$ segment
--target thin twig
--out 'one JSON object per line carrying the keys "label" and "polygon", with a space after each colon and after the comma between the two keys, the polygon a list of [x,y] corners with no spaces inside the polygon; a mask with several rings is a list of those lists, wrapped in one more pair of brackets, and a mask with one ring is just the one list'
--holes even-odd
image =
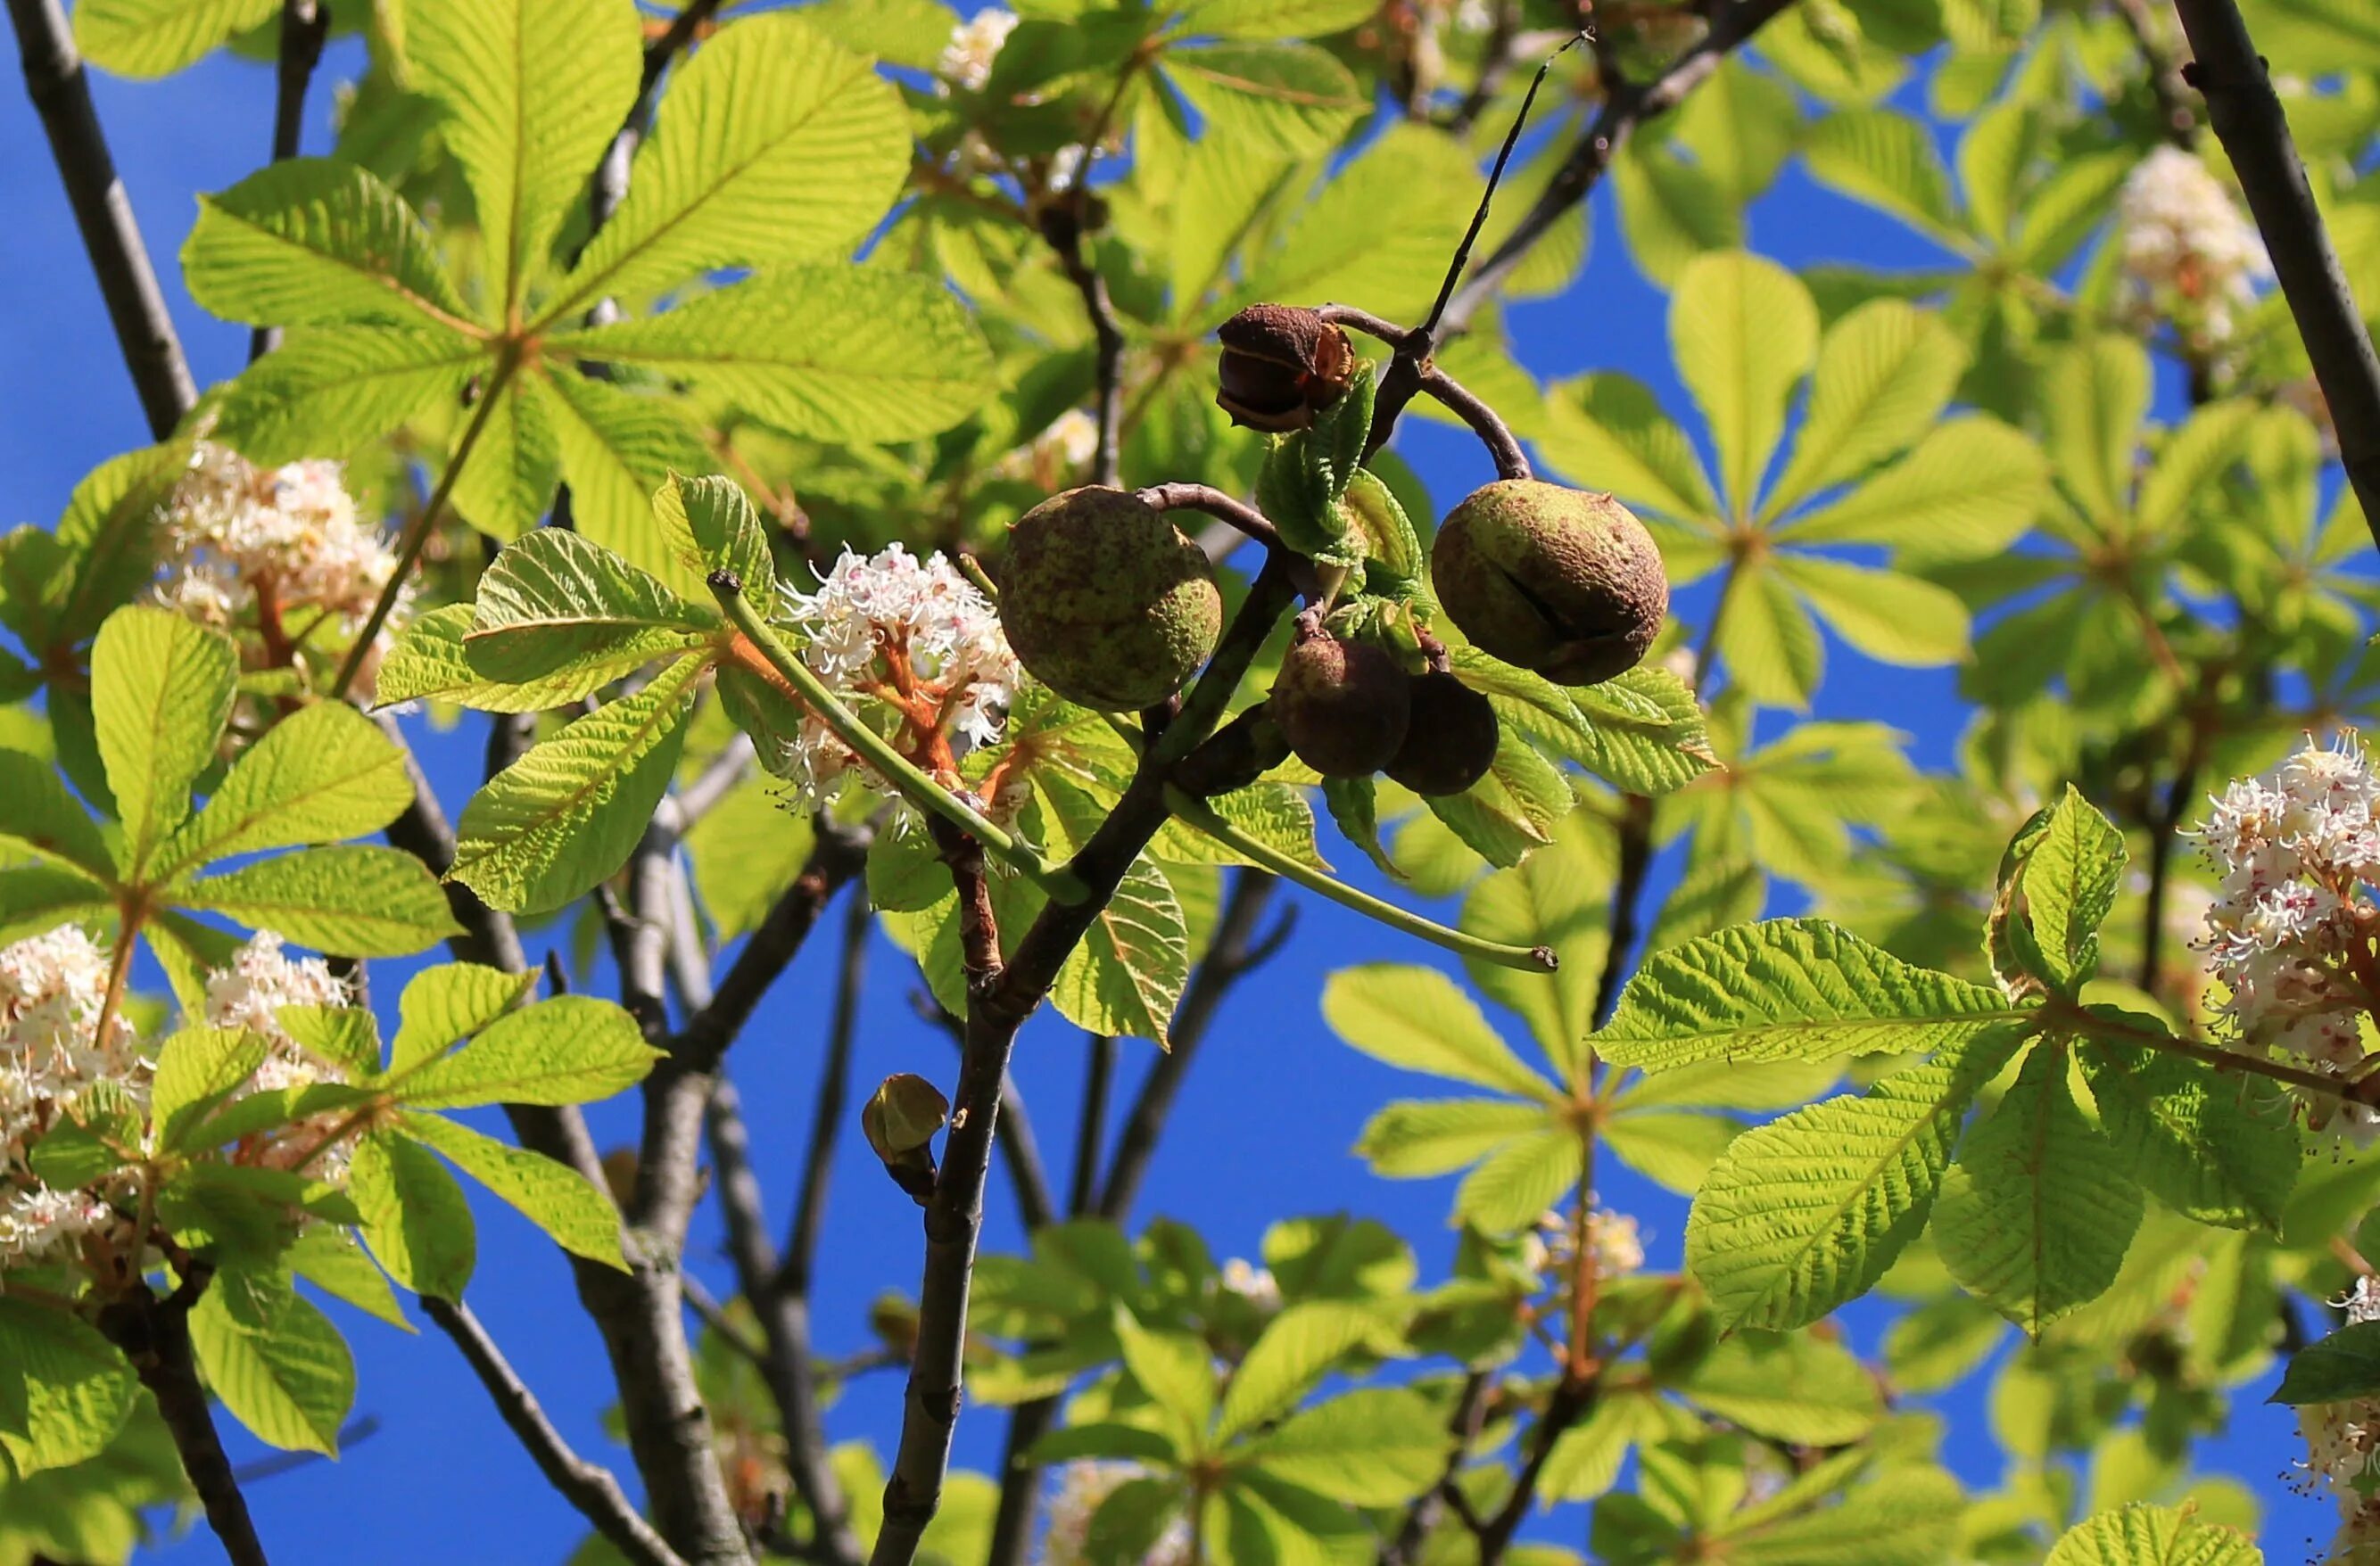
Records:
{"label": "thin twig", "polygon": [[680,1286],[686,1304],[708,1330],[715,1334],[737,1354],[758,1366],[766,1367],[767,1348],[728,1314],[726,1305],[691,1273],[681,1275]]}
{"label": "thin twig", "polygon": [[233,1566],[270,1566],[237,1477],[214,1426],[207,1395],[199,1377],[188,1317],[212,1275],[205,1264],[192,1264],[170,1296],[159,1298],[145,1282],[135,1280],[132,1293],[102,1308],[97,1323],[102,1332],[124,1353],[144,1387],[150,1390],[185,1472]]}
{"label": "thin twig", "polygon": [[1487,444],[1500,480],[1530,480],[1533,470],[1511,429],[1493,408],[1434,364],[1425,364],[1418,371],[1420,390],[1457,415]]}
{"label": "thin twig", "polygon": [[[1029,1233],[1057,1220],[1059,1211],[1033,1126],[1033,1120],[1011,1073],[1004,1074],[1001,1092],[1002,1132],[996,1147],[1007,1170],[1021,1224]],[[917,999],[919,1016],[940,1028],[963,1053],[965,1046],[965,1023],[929,995]]]}
{"label": "thin twig", "polygon": [[1379,1556],[1379,1566],[1416,1566],[1442,1511],[1452,1502],[1468,1503],[1457,1482],[1484,1419],[1493,1378],[1487,1371],[1473,1371],[1466,1375],[1449,1425],[1454,1439],[1439,1481],[1410,1506],[1398,1532]]}
{"label": "thin twig", "polygon": [[466,1305],[426,1295],[420,1300],[425,1314],[452,1338],[497,1405],[498,1412],[549,1481],[625,1558],[638,1566],[685,1566],[685,1562],[635,1510],[608,1469],[578,1456],[551,1422],[534,1396]]}
{"label": "thin twig", "polygon": [[2306,179],[2279,98],[2233,0],[2176,0],[2177,10],[2196,58],[2182,68],[2185,80],[2204,94],[2208,118],[2240,183],[2315,373],[2338,436],[2341,460],[2376,542],[2380,540],[2380,363]]}
{"label": "thin twig", "polygon": [[1099,1175],[1105,1150],[1107,1111],[1117,1055],[1117,1041],[1112,1036],[1093,1032],[1087,1034],[1085,1080],[1067,1208],[1073,1217],[1087,1217],[1095,1206],[1099,1192]]}
{"label": "thin twig", "polygon": [[2184,151],[2195,151],[2198,119],[2191,105],[2186,86],[2162,35],[2163,22],[2147,0],[2114,0],[2114,9],[2131,36],[2143,66],[2146,80],[2159,111],[2160,131],[2167,140]]}
{"label": "thin twig", "polygon": [[[277,163],[298,157],[301,148],[304,113],[309,89],[328,33],[329,14],[322,0],[283,0],[278,38],[275,111],[272,135],[272,160]],[[252,363],[279,345],[282,334],[280,327],[261,325],[252,328],[249,359]]]}
{"label": "thin twig", "polygon": [[196,402],[195,387],[150,258],[95,113],[83,67],[60,0],[6,0],[30,97],[41,118],[122,353],[154,440],[164,440]]}
{"label": "thin twig", "polygon": [[738,953],[708,1005],[701,1006],[682,1026],[671,1050],[696,1070],[714,1067],[764,996],[798,952],[834,890],[859,873],[865,863],[868,833],[835,825],[820,818],[809,859]]}
{"label": "thin twig", "polygon": [[2163,806],[2146,824],[2150,833],[2148,880],[2143,901],[2141,964],[2136,981],[2143,991],[2155,998],[2162,988],[2163,948],[2174,852],[2184,819],[2198,803],[2198,780],[2208,738],[2207,726],[2192,716],[2183,755],[2172,779]]}
{"label": "thin twig", "polygon": [[[1082,240],[1087,189],[1078,182],[1074,200],[1046,208],[1038,225],[1082,300],[1095,339],[1096,439],[1089,482],[1112,488],[1120,482],[1120,443],[1123,411],[1122,361],[1125,343],[1103,277],[1087,256]],[[1092,149],[1085,148],[1085,174]]]}
{"label": "thin twig", "polygon": [[1514,45],[1520,9],[1518,0],[1495,0],[1486,38],[1478,75],[1447,123],[1447,127],[1459,138],[1467,132],[1502,88],[1517,60]]}
{"label": "thin twig", "polygon": [[808,1297],[820,1237],[823,1230],[834,1155],[847,1107],[850,1061],[856,1043],[858,1014],[868,963],[868,943],[874,923],[865,890],[854,892],[845,912],[841,964],[800,1186],[784,1251],[773,1281],[774,1292]]}
{"label": "thin twig", "polygon": [[1265,547],[1269,553],[1278,555],[1290,553],[1275,525],[1257,509],[1212,487],[1199,483],[1170,482],[1150,486],[1135,492],[1141,501],[1160,510],[1189,510],[1205,514],[1227,524]]}
{"label": "thin twig", "polygon": [[1652,856],[1653,804],[1649,798],[1631,795],[1624,799],[1618,834],[1618,869],[1611,897],[1605,963],[1597,982],[1594,1015],[1598,1027],[1609,1022],[1617,1003],[1639,933],[1640,908]]}

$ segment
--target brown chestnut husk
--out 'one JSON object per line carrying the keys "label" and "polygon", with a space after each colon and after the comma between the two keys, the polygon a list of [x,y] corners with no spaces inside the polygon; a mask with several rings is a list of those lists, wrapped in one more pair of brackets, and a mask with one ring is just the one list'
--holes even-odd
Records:
{"label": "brown chestnut husk", "polygon": [[1668,608],[1669,586],[1658,548],[1642,524],[1613,497],[1533,480],[1502,480],[1476,490],[1450,514],[1437,537],[1431,558],[1433,586],[1441,606],[1473,643],[1497,659],[1536,672],[1559,684],[1578,686],[1603,683],[1636,666],[1652,646]]}
{"label": "brown chestnut husk", "polygon": [[1408,728],[1411,679],[1388,652],[1369,643],[1338,639],[1308,620],[1302,623],[1271,688],[1268,705],[1272,718],[1298,759],[1327,778],[1354,778],[1373,775],[1387,765],[1404,742]]}
{"label": "brown chestnut husk", "polygon": [[1318,410],[1330,407],[1348,390],[1357,368],[1357,357],[1344,331],[1311,309],[1260,302],[1244,309],[1217,328],[1221,347],[1217,402],[1237,425],[1278,434],[1310,428]]}
{"label": "brown chestnut husk", "polygon": [[1500,726],[1489,700],[1446,671],[1433,671],[1410,680],[1408,723],[1404,740],[1382,770],[1390,779],[1426,797],[1463,794],[1488,773],[1500,740]]}

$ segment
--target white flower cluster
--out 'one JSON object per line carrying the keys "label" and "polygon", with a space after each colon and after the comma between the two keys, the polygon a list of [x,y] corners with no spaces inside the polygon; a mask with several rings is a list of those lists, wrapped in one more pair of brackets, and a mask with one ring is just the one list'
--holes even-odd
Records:
{"label": "white flower cluster", "polygon": [[[1148,1475],[1149,1470],[1133,1462],[1075,1461],[1059,1468],[1042,1559],[1043,1566],[1093,1566],[1087,1549],[1091,1522],[1101,1502],[1123,1484]],[[1190,1530],[1185,1519],[1176,1518],[1140,1559],[1137,1566],[1188,1566],[1192,1553]]]}
{"label": "white flower cluster", "polygon": [[2375,998],[2362,976],[2373,972],[2372,908],[2360,888],[2380,875],[2380,789],[2359,741],[2344,734],[2336,748],[2324,749],[2311,740],[2263,778],[2233,781],[2197,832],[2220,879],[2202,944],[2213,974],[2230,993],[2221,1011],[2228,1028],[2244,1047],[2289,1050],[2342,1077],[2356,1074],[2364,1059],[2361,1022]]}
{"label": "white flower cluster", "polygon": [[2228,190],[2195,155],[2172,146],[2159,146],[2128,175],[2119,199],[2119,228],[2123,265],[2146,310],[2173,319],[2178,328],[2204,346],[2219,346],[2232,335],[2235,310],[2253,302],[2255,281],[2270,275],[2270,261],[2256,230],[2240,212]]}
{"label": "white flower cluster", "polygon": [[1020,19],[1014,13],[997,7],[988,7],[955,27],[938,62],[935,73],[944,81],[968,91],[978,91],[987,84],[998,54]]}
{"label": "white flower cluster", "polygon": [[1588,1240],[1596,1254],[1598,1275],[1606,1281],[1632,1275],[1642,1269],[1645,1259],[1637,1220],[1632,1216],[1598,1208],[1588,1217]]}
{"label": "white flower cluster", "polygon": [[135,1029],[119,1014],[111,1018],[103,1038],[100,1024],[110,968],[109,956],[79,928],[68,926],[0,949],[0,1269],[72,1260],[84,1235],[115,1223],[115,1210],[100,1192],[53,1190],[31,1171],[31,1147],[80,1099],[103,1085],[114,1084],[137,1106],[146,1100],[152,1063],[140,1051]]}
{"label": "white flower cluster", "polygon": [[[2307,1446],[2307,1457],[2295,1463],[2294,1487],[2308,1495],[2330,1491],[2340,1509],[2342,1525],[2325,1560],[2337,1566],[2362,1566],[2380,1557],[2380,1402],[2370,1400],[2305,1404],[2298,1408],[2299,1426]],[[2344,1309],[2349,1326],[2380,1319],[2380,1281],[2362,1275],[2344,1300],[2334,1302]]]}
{"label": "white flower cluster", "polygon": [[[0,949],[0,1269],[76,1262],[86,1236],[101,1232],[120,1245],[129,1244],[131,1223],[116,1198],[129,1195],[126,1177],[115,1176],[76,1191],[53,1188],[33,1172],[34,1146],[85,1099],[105,1091],[117,1105],[146,1116],[155,1062],[119,1008],[102,1037],[100,1026],[110,969],[109,955],[78,927],[67,926]],[[318,1059],[291,1038],[274,1015],[285,1005],[347,1003],[351,992],[321,960],[286,958],[277,936],[260,932],[229,966],[207,977],[203,1021],[210,1026],[247,1028],[267,1040],[266,1059],[237,1094],[345,1078],[337,1064]],[[256,1136],[236,1149],[236,1161],[336,1177],[345,1170],[349,1146],[323,1144],[336,1126],[335,1117],[319,1116]]]}
{"label": "white flower cluster", "polygon": [[[806,637],[803,660],[847,706],[891,702],[906,716],[930,714],[933,727],[961,749],[992,741],[1024,676],[990,601],[942,555],[920,561],[897,543],[868,558],[845,551],[814,593],[784,592],[786,616]],[[884,785],[815,715],[805,715],[800,737],[780,769],[811,802],[824,803],[854,769],[873,786]]]}
{"label": "white flower cluster", "polygon": [[[200,442],[164,516],[165,575],[155,590],[161,602],[200,622],[230,630],[252,617],[293,647],[327,632],[342,647],[369,613],[396,570],[396,557],[378,530],[362,523],[336,462],[310,460],[273,469],[259,468],[225,447]],[[402,624],[411,590],[407,588],[358,674],[361,688],[368,690],[371,674]]]}
{"label": "white flower cluster", "polygon": [[1237,1296],[1262,1313],[1269,1315],[1279,1310],[1283,1303],[1279,1281],[1269,1269],[1257,1266],[1242,1258],[1233,1257],[1225,1261],[1220,1270],[1220,1284],[1224,1292]]}

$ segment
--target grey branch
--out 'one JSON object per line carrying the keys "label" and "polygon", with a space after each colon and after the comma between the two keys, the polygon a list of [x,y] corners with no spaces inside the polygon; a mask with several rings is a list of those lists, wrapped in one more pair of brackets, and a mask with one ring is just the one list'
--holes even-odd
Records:
{"label": "grey branch", "polygon": [[131,1293],[103,1307],[97,1323],[101,1331],[125,1354],[144,1387],[150,1390],[185,1471],[232,1566],[269,1566],[236,1474],[214,1426],[208,1398],[198,1373],[188,1317],[212,1274],[205,1265],[193,1263],[171,1295],[162,1298],[137,1279]]}
{"label": "grey branch", "polygon": [[497,1406],[498,1412],[554,1488],[589,1520],[597,1532],[637,1566],[686,1566],[685,1562],[630,1504],[611,1471],[575,1453],[467,1305],[423,1295],[423,1311],[455,1341]]}
{"label": "grey branch", "polygon": [[[310,86],[324,44],[330,21],[326,5],[320,0],[284,0],[279,26],[275,109],[272,138],[272,158],[275,163],[298,157],[301,147],[304,112]],[[249,359],[252,363],[277,346],[282,334],[278,326],[256,326],[251,332]]]}
{"label": "grey branch", "polygon": [[2233,0],[2175,0],[2195,59],[2183,68],[2184,79],[2204,96],[2208,121],[2233,165],[2308,354],[2338,435],[2343,466],[2376,541],[2380,541],[2380,363],[2309,187],[2280,101]]}
{"label": "grey branch", "polygon": [[91,100],[85,72],[59,0],[7,0],[30,97],[42,122],[121,351],[141,403],[152,439],[164,440],[196,402],[194,384],[124,187],[117,175]]}

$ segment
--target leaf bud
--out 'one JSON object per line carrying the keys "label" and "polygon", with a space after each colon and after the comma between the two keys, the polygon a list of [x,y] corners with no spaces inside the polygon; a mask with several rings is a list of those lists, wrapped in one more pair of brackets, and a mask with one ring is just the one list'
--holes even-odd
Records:
{"label": "leaf bud", "polygon": [[930,1142],[947,1122],[949,1103],[929,1081],[915,1074],[896,1073],[887,1077],[863,1109],[860,1120],[865,1136],[896,1183],[922,1206],[931,1195],[936,1171]]}

